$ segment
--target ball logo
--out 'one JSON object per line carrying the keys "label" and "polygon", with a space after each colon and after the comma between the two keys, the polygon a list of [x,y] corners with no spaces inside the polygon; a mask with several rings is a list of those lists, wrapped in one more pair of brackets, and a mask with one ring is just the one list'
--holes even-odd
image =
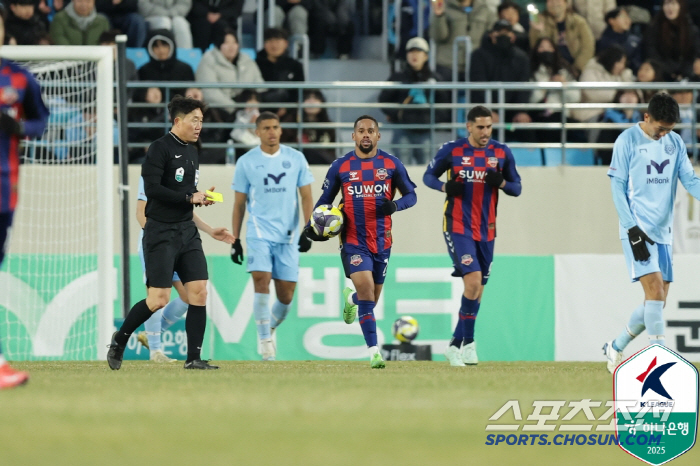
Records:
{"label": "ball logo", "polygon": [[498,165],[498,158],[496,157],[489,157],[487,161],[488,165],[492,168],[496,168]]}
{"label": "ball logo", "polygon": [[473,260],[472,256],[468,254],[466,254],[461,257],[461,263],[464,265],[468,266],[472,264]]}
{"label": "ball logo", "polygon": [[361,264],[363,261],[361,256],[359,255],[353,255],[350,260],[350,264],[353,266],[357,266]]}
{"label": "ball logo", "polygon": [[283,167],[283,168],[287,169],[291,168],[291,163],[289,161],[285,161],[282,163]]}
{"label": "ball logo", "polygon": [[387,170],[384,168],[378,168],[376,172],[376,178],[380,180],[384,180],[388,175]]}

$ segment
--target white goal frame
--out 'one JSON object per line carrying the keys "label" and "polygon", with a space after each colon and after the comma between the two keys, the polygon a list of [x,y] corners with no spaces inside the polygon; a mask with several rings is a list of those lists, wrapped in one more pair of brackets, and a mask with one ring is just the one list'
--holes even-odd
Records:
{"label": "white goal frame", "polygon": [[[97,351],[93,358],[98,360],[106,358],[107,346],[111,340],[114,324],[114,306],[116,282],[114,271],[114,205],[113,130],[114,56],[113,48],[108,46],[4,46],[0,48],[0,57],[20,61],[43,60],[59,61],[64,60],[93,61],[97,63],[96,88],[96,168],[97,184],[99,191],[97,203],[98,207],[98,264],[97,268],[98,280],[98,328]],[[21,172],[19,183],[22,183]]]}

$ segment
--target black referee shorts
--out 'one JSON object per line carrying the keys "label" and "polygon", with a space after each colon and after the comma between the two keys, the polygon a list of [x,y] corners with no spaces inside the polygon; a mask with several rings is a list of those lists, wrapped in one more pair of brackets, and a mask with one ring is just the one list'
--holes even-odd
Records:
{"label": "black referee shorts", "polygon": [[193,281],[202,280],[208,280],[208,274],[207,265],[199,233],[193,221],[174,223],[163,223],[148,219],[144,229],[143,248],[146,272],[146,283],[147,287],[166,288],[172,287],[173,272],[177,272],[183,284]]}

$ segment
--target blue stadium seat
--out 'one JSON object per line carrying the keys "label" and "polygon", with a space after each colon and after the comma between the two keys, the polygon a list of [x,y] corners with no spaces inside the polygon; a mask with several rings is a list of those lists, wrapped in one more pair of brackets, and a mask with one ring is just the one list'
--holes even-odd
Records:
{"label": "blue stadium seat", "polygon": [[138,69],[148,62],[150,61],[150,57],[148,53],[146,48],[126,48],[126,54],[127,58],[133,61],[137,69]]}
{"label": "blue stadium seat", "polygon": [[514,157],[516,162],[516,166],[542,166],[542,150],[538,148],[529,149],[527,148],[512,148],[511,151]]}
{"label": "blue stadium seat", "polygon": [[257,55],[257,53],[255,49],[253,48],[243,48],[242,47],[241,52],[247,54],[251,59],[255,60]]}
{"label": "blue stadium seat", "polygon": [[[591,149],[566,149],[566,160],[568,165],[577,166],[594,165],[594,151]],[[544,148],[545,166],[557,166],[561,165],[561,159],[562,157],[561,150],[557,148]]]}
{"label": "blue stadium seat", "polygon": [[197,48],[192,48],[188,49],[184,48],[177,48],[176,54],[176,58],[186,63],[191,66],[193,72],[195,72],[201,59],[202,55],[201,49]]}

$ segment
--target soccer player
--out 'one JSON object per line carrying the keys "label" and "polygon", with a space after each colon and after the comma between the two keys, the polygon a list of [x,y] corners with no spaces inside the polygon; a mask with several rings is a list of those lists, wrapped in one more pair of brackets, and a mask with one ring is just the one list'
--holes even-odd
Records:
{"label": "soccer player", "polygon": [[[410,179],[401,160],[376,147],[381,137],[376,119],[363,114],[355,122],[352,136],[356,148],[332,163],[323,184],[323,192],[315,206],[331,204],[340,191],[344,218],[344,226],[341,236],[341,258],[346,277],[351,279],[356,291],[345,287],[343,317],[346,324],[351,324],[359,313],[360,324],[369,352],[371,368],[383,369],[385,365],[377,346],[376,323],[373,310],[382,290],[388,266],[393,241],[391,232],[392,220],[391,215],[398,211],[407,209],[416,204],[415,185]],[[310,225],[305,228],[308,237],[317,242],[329,239],[318,236]],[[397,188],[403,197],[393,201]]]}
{"label": "soccer player", "polygon": [[623,349],[646,328],[651,344],[665,344],[665,326],[662,313],[670,284],[673,280],[672,262],[673,214],[677,183],[679,179],[687,191],[696,199],[700,199],[700,180],[696,175],[688,158],[686,147],[681,137],[672,131],[680,119],[678,104],[668,93],[658,93],[651,98],[643,121],[623,131],[614,144],[612,160],[608,172],[612,186],[613,199],[619,218],[619,233],[628,270],[632,282],[640,281],[644,292],[644,302],[634,310],[624,330],[614,339],[604,344],[603,351],[607,359],[607,367],[611,374],[623,359]]}
{"label": "soccer player", "polygon": [[[451,340],[444,354],[451,366],[477,365],[478,360],[474,338],[474,328],[484,288],[489,278],[493,257],[496,232],[496,214],[500,189],[509,196],[519,196],[522,189],[514,158],[508,146],[492,139],[492,112],[484,106],[475,106],[468,112],[467,121],[468,137],[444,144],[427,167],[423,180],[427,186],[446,194],[443,225],[443,234],[454,268],[453,276],[462,277],[464,290],[459,311],[459,319]],[[446,171],[448,180],[444,183],[438,179]]]}
{"label": "soccer player", "polygon": [[[311,184],[314,180],[304,155],[293,148],[280,144],[281,130],[279,116],[270,112],[262,112],[256,120],[256,134],[262,143],[241,156],[236,166],[232,186],[235,196],[232,218],[232,231],[235,238],[231,251],[232,262],[241,265],[243,260],[243,250],[240,238],[241,228],[246,209],[249,215],[247,223],[246,240],[248,251],[247,271],[251,273],[254,284],[254,316],[264,361],[273,361],[276,357],[276,350],[271,335],[287,316],[297,282],[299,269],[299,252],[308,252],[312,243],[303,233],[299,235],[299,204],[297,194],[298,189],[304,217],[310,218],[313,204]],[[270,280],[274,280],[276,299],[270,311]]]}
{"label": "soccer player", "polygon": [[[31,73],[12,61],[2,58],[0,62],[0,265],[2,264],[17,202],[19,167],[20,163],[19,148],[20,139],[27,137],[39,137],[43,134],[49,116],[49,112],[42,98],[39,85]],[[29,378],[27,373],[13,370],[7,362],[0,346],[0,389],[11,388],[26,383]],[[4,42],[4,28],[6,16],[5,10],[0,5],[0,47]]]}
{"label": "soccer player", "polygon": [[173,98],[168,107],[173,124],[169,133],[150,144],[142,169],[145,191],[148,198],[145,211],[147,219],[144,230],[143,244],[146,272],[147,298],[135,304],[118,331],[113,334],[107,357],[110,368],[114,370],[120,369],[125,347],[131,334],[156,311],[163,308],[169,301],[172,284],[173,273],[177,272],[184,286],[189,303],[186,321],[188,353],[184,368],[206,370],[219,368],[201,359],[200,355],[206,324],[206,285],[208,278],[207,266],[198,231],[193,220],[193,205],[206,206],[214,203],[202,192],[197,191],[199,172],[198,152],[195,145],[201,131],[204,105],[200,100],[178,96]]}
{"label": "soccer player", "polygon": [[[175,359],[170,358],[163,352],[161,342],[161,333],[180,320],[188,308],[189,304],[184,287],[176,271],[173,275],[172,284],[178,293],[178,297],[170,302],[162,309],[156,311],[145,323],[145,332],[140,332],[137,337],[139,342],[150,350],[150,360],[159,363],[174,362]],[[141,177],[139,183],[139,191],[136,208],[136,218],[142,228],[139,240],[138,250],[141,261],[145,279],[145,264],[143,250],[143,232],[147,219],[145,213],[147,199],[144,186],[143,177]],[[197,214],[193,212],[193,220],[198,229],[208,234],[215,239],[230,244],[235,240],[233,236],[225,227],[213,228],[200,218]]]}

